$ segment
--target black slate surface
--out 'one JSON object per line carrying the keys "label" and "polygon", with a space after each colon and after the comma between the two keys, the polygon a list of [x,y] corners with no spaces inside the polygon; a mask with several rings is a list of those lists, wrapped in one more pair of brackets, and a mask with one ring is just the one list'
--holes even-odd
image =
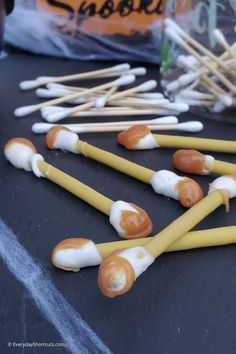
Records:
{"label": "black slate surface", "polygon": [[[161,230],[185,210],[177,202],[154,194],[150,186],[141,183],[86,158],[60,152],[48,151],[44,144],[44,136],[31,134],[31,125],[40,119],[39,112],[17,120],[13,115],[14,109],[19,106],[39,102],[33,91],[21,92],[17,86],[20,81],[42,75],[59,75],[95,69],[108,65],[100,63],[85,63],[52,58],[16,54],[0,61],[0,199],[0,216],[16,233],[20,242],[47,270],[55,285],[115,354],[175,354],[236,353],[236,331],[236,246],[231,246],[162,255],[145,273],[127,295],[113,299],[106,298],[100,292],[97,285],[97,268],[85,269],[78,273],[69,273],[57,270],[50,264],[50,254],[54,245],[64,238],[77,236],[91,238],[97,242],[101,242],[119,239],[108,222],[107,217],[45,179],[38,179],[32,174],[14,168],[3,157],[3,145],[9,138],[17,136],[29,138],[35,144],[46,160],[115,200],[121,199],[136,203],[145,209],[153,219],[155,233]],[[38,311],[29,295],[0,259],[1,274],[0,289],[0,353],[18,353],[64,353],[66,349],[14,349],[7,346],[7,342],[58,342],[62,341],[55,329]],[[171,158],[173,150],[166,149],[137,152],[128,151],[117,145],[115,140],[116,134],[84,134],[82,138],[95,145],[154,169],[172,169]],[[235,139],[236,125],[204,120],[205,129],[197,136],[227,139]],[[230,213],[226,214],[222,206],[198,226],[200,229],[235,224],[236,203],[232,200]],[[214,154],[219,159],[236,162],[235,155]],[[158,68],[153,66],[148,69],[148,78],[158,78]],[[205,192],[212,177],[198,177]],[[199,118],[188,113],[181,116],[181,120]]]}

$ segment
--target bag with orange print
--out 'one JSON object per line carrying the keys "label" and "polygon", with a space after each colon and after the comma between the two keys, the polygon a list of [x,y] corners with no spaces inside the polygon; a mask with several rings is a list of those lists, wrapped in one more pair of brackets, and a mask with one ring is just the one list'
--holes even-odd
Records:
{"label": "bag with orange print", "polygon": [[44,0],[17,0],[14,12],[9,18],[6,25],[6,42],[14,46],[37,53],[84,60],[105,60],[140,61],[158,63],[160,58],[162,16],[163,10],[163,0]]}

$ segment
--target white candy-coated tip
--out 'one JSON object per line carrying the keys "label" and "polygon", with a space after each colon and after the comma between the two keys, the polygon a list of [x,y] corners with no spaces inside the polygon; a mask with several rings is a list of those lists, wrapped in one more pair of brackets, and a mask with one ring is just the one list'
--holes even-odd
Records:
{"label": "white candy-coated tip", "polygon": [[95,105],[96,108],[99,109],[103,108],[106,104],[107,98],[105,96],[101,96],[103,97],[100,97],[96,100]]}
{"label": "white candy-coated tip", "polygon": [[129,72],[127,73],[135,75],[136,76],[142,76],[146,74],[147,72],[146,68],[144,67],[139,67],[129,70]]}
{"label": "white candy-coated tip", "polygon": [[118,86],[127,85],[133,83],[136,79],[136,77],[135,76],[131,74],[126,74],[128,75],[124,75],[119,78],[118,79],[114,81],[114,86]]}
{"label": "white candy-coated tip", "polygon": [[117,72],[122,71],[126,71],[130,70],[130,64],[128,63],[124,63],[122,64],[116,65],[110,68],[109,67],[109,71],[115,72],[119,71]]}
{"label": "white candy-coated tip", "polygon": [[227,46],[227,42],[225,38],[225,37],[222,32],[218,29],[214,29],[216,30],[213,30],[213,35],[214,37],[218,42],[219,43],[223,45],[225,45],[226,44]]}
{"label": "white candy-coated tip", "polygon": [[201,122],[197,121],[190,121],[188,122],[180,123],[177,125],[177,129],[182,131],[191,132],[198,132],[202,131],[203,127],[203,124]]}
{"label": "white candy-coated tip", "polygon": [[25,80],[27,81],[22,81],[19,85],[20,89],[23,90],[29,90],[35,88],[39,86],[38,82],[35,80]]}
{"label": "white candy-coated tip", "polygon": [[29,106],[23,106],[18,108],[14,111],[14,115],[17,117],[21,117],[29,114],[37,110],[39,108],[35,105],[31,105]]}
{"label": "white candy-coated tip", "polygon": [[181,45],[184,43],[183,39],[179,36],[173,28],[169,27],[167,27],[164,32],[165,32],[166,37],[178,44]]}
{"label": "white candy-coated tip", "polygon": [[157,81],[155,80],[151,80],[147,81],[137,87],[138,91],[139,92],[148,91],[154,89],[157,85]]}
{"label": "white candy-coated tip", "polygon": [[174,116],[168,116],[166,117],[156,118],[152,120],[152,122],[160,125],[177,124],[178,122],[178,118]]}
{"label": "white candy-coated tip", "polygon": [[219,102],[226,107],[228,107],[232,106],[233,102],[234,102],[232,97],[228,95],[220,94],[218,96],[219,98]]}
{"label": "white candy-coated tip", "polygon": [[49,82],[47,81],[52,81],[56,79],[56,77],[44,76],[39,76],[41,77],[37,77],[36,80],[38,83],[43,84]]}
{"label": "white candy-coated tip", "polygon": [[46,133],[54,126],[55,126],[54,124],[44,123],[34,123],[32,127],[32,131],[37,134],[41,134]]}

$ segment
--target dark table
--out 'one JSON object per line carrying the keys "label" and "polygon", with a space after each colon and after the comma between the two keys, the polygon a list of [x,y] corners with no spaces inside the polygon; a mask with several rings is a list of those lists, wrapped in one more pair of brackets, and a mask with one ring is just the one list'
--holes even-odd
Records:
{"label": "dark table", "polygon": [[[47,161],[115,200],[120,199],[136,203],[145,209],[153,219],[155,233],[161,230],[185,210],[177,202],[155,194],[149,186],[134,180],[94,161],[68,153],[46,150],[43,136],[31,133],[31,124],[41,120],[39,112],[20,119],[13,117],[13,111],[17,107],[38,102],[33,91],[21,92],[17,86],[20,81],[42,75],[62,75],[104,67],[107,63],[84,63],[59,59],[19,54],[14,54],[0,61],[0,114],[1,124],[0,139],[1,143],[0,156],[0,216],[16,233],[20,242],[29,252],[48,272],[54,284],[68,301],[115,354],[173,354],[236,353],[236,279],[235,275],[236,263],[236,246],[230,246],[175,253],[161,256],[137,282],[132,290],[127,295],[113,299],[106,298],[100,292],[97,285],[97,268],[84,269],[78,273],[72,273],[61,271],[53,267],[50,261],[51,249],[62,239],[75,236],[91,238],[96,242],[101,242],[119,239],[104,215],[45,179],[37,179],[33,174],[16,169],[7,162],[3,155],[3,145],[9,138],[19,136],[31,139]],[[26,354],[27,350],[6,347],[8,342],[62,342],[59,334],[37,309],[29,294],[8,270],[1,259],[0,346],[0,353],[11,353],[15,350]],[[165,149],[136,152],[128,151],[116,144],[116,134],[84,134],[82,138],[93,144],[153,169],[172,169],[171,161],[173,150]],[[206,128],[197,136],[227,139],[235,139],[236,126],[202,119]],[[199,229],[235,224],[236,203],[232,201],[230,213],[226,214],[223,206],[218,209],[199,225]],[[206,192],[212,177],[196,177]],[[148,69],[148,78],[158,78],[158,68],[151,65]],[[214,154],[219,159],[236,162],[236,157],[232,155]],[[64,353],[66,349],[48,348],[45,353]],[[181,120],[199,118],[188,113],[181,116]],[[29,349],[30,353],[41,353],[39,348]]]}

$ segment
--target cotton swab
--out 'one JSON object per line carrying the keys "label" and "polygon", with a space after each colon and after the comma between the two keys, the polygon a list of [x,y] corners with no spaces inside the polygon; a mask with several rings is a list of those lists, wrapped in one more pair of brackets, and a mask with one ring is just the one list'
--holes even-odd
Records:
{"label": "cotton swab", "polygon": [[[106,132],[120,132],[131,127],[133,122],[128,122],[130,123],[125,125],[115,124],[112,125],[106,124],[99,125],[99,124],[94,125],[93,123],[89,125],[79,125],[81,124],[73,125],[62,125],[75,133],[90,133],[101,132],[99,133]],[[184,123],[170,125],[148,124],[148,128],[152,131],[164,131],[173,130],[189,132],[198,132],[203,129],[203,125],[199,122],[188,122]],[[51,124],[41,123],[36,123],[32,128],[33,132],[38,133],[46,132],[55,125]]]}
{"label": "cotton swab", "polygon": [[134,204],[121,201],[115,202],[88,186],[44,161],[43,156],[38,154],[35,147],[29,140],[21,138],[13,138],[4,146],[4,152],[7,159],[14,166],[34,173],[36,177],[45,178],[55,183],[102,212],[108,216],[110,223],[121,237],[128,238],[135,238],[148,236],[152,231],[152,221],[144,210]]}
{"label": "cotton swab", "polygon": [[69,101],[72,99],[77,99],[77,98],[86,96],[86,95],[91,93],[96,92],[102,89],[107,89],[115,85],[116,86],[120,86],[129,84],[135,81],[135,76],[133,75],[125,75],[121,77],[120,78],[108,83],[91,88],[84,91],[79,92],[75,92],[75,93],[64,97],[60,97],[49,101],[34,105],[26,106],[18,108],[14,111],[15,116],[20,117],[29,114],[38,110],[44,107]]}
{"label": "cotton swab", "polygon": [[[177,117],[172,116],[168,116],[170,117],[157,118],[149,120],[137,121],[131,121],[107,122],[97,123],[69,124],[63,124],[62,126],[69,128],[72,131],[78,127],[78,128],[83,127],[93,127],[114,126],[120,126],[124,125],[129,126],[135,124],[148,124],[153,126],[154,125],[168,125],[173,124],[177,125],[178,121]],[[44,133],[48,132],[48,130],[54,126],[56,126],[56,124],[43,123],[39,122],[41,123],[34,123],[32,127],[32,131],[35,133]]]}
{"label": "cotton swab", "polygon": [[23,90],[27,90],[41,86],[51,82],[56,83],[56,82],[60,82],[76,80],[92,78],[94,78],[100,75],[100,76],[104,74],[114,74],[118,73],[118,76],[120,76],[120,72],[130,70],[130,65],[127,63],[123,63],[125,64],[121,64],[113,66],[109,68],[102,69],[89,72],[70,75],[58,77],[46,77],[48,76],[40,77],[36,78],[36,80],[32,80],[24,81],[20,83],[20,88]]}

